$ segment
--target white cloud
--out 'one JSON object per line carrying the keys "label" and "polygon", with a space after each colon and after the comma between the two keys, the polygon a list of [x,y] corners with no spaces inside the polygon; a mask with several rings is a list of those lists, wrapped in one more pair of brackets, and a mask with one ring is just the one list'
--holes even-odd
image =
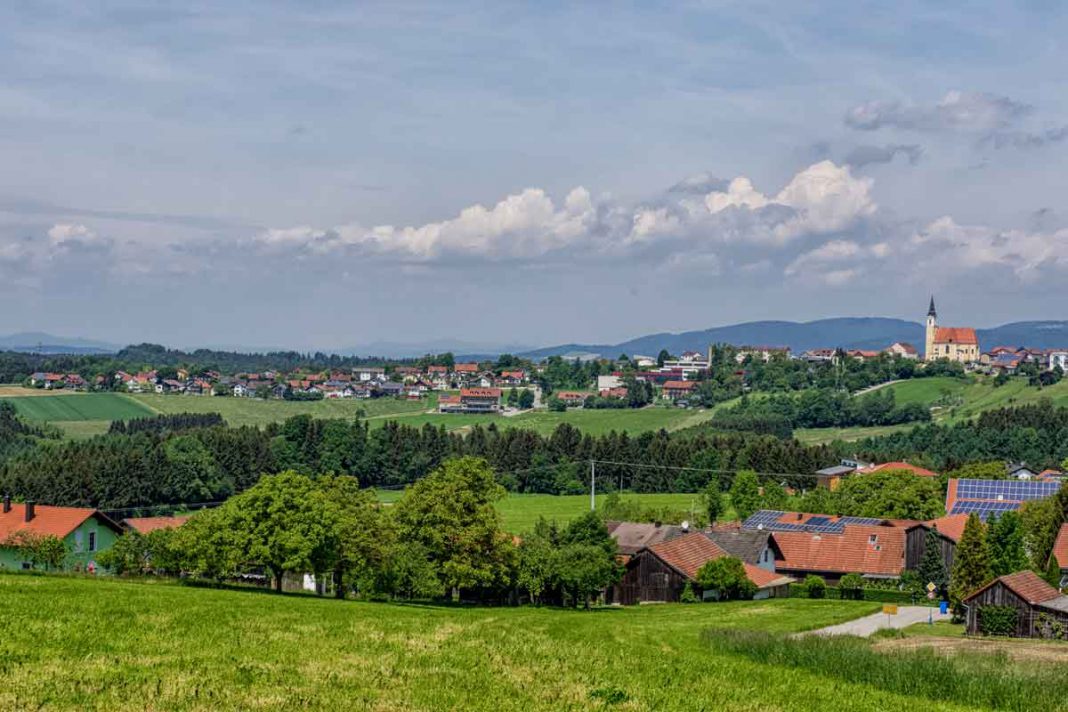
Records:
{"label": "white cloud", "polygon": [[756,210],[773,205],[791,208],[795,211],[792,216],[773,225],[773,235],[782,242],[806,234],[830,233],[845,229],[861,218],[873,214],[877,207],[871,196],[872,178],[854,178],[848,167],[837,165],[830,161],[821,161],[798,173],[775,197],[771,198],[755,190],[747,177],[734,178],[726,192],[714,192],[706,196],[705,202],[710,212],[717,213],[732,207]]}
{"label": "white cloud", "polygon": [[54,246],[60,246],[66,244],[88,244],[97,241],[97,234],[84,225],[80,224],[59,223],[54,225],[48,230],[47,235],[50,243]]}

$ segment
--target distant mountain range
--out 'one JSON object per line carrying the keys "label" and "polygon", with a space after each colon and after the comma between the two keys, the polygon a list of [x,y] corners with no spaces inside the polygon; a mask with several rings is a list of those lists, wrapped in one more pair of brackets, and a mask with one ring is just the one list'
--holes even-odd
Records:
{"label": "distant mountain range", "polygon": [[[430,353],[452,352],[461,360],[490,359],[502,353],[512,353],[535,360],[557,355],[595,355],[611,358],[620,354],[656,356],[662,348],[676,355],[685,351],[705,351],[713,342],[737,345],[787,346],[797,353],[813,348],[832,347],[863,349],[882,349],[897,341],[909,342],[922,352],[924,341],[924,326],[920,323],[898,319],[873,317],[823,319],[807,322],[777,321],[757,321],[680,333],[661,333],[643,336],[614,344],[572,343],[542,348],[531,348],[527,345],[461,341],[448,339],[409,343],[380,341],[343,349],[327,350],[342,355],[377,356],[395,358],[414,358]],[[1011,323],[988,329],[976,329],[981,348],[986,350],[998,345],[1025,346],[1036,348],[1068,347],[1068,321],[1029,321]],[[83,338],[67,338],[40,332],[27,332],[0,337],[0,350],[57,354],[98,354],[115,353],[121,349],[119,345]],[[232,349],[248,353],[252,349]]]}
{"label": "distant mountain range", "polygon": [[121,346],[100,341],[78,337],[72,338],[58,336],[42,332],[22,332],[5,336],[0,336],[0,350],[14,351],[27,353],[66,354],[101,354],[114,353],[120,350]]}
{"label": "distant mountain range", "polygon": [[[615,344],[566,344],[524,352],[522,356],[537,359],[558,355],[598,354],[603,357],[615,357],[620,354],[656,356],[662,348],[676,355],[686,350],[704,352],[710,344],[723,343],[738,345],[786,346],[796,353],[814,348],[833,347],[864,349],[882,349],[897,341],[909,342],[922,352],[925,338],[924,324],[898,319],[869,317],[865,318],[834,318],[805,322],[777,321],[758,321],[675,334],[663,333],[644,336]],[[999,345],[1025,346],[1037,348],[1068,347],[1068,321],[1033,321],[1012,323],[988,329],[976,329],[980,345],[984,350]]]}

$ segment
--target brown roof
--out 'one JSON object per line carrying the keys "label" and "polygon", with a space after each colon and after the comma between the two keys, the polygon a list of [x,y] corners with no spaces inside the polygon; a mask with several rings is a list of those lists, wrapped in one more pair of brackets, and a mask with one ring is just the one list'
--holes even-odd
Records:
{"label": "brown roof", "polygon": [[865,525],[846,525],[842,534],[798,532],[773,532],[771,536],[778,546],[783,557],[776,560],[776,567],[794,571],[849,573],[889,576],[897,576],[903,571],[906,530],[902,528]]}
{"label": "brown roof", "polygon": [[691,390],[696,386],[696,382],[690,381],[669,380],[664,383],[664,389],[679,390]]}
{"label": "brown roof", "polygon": [[648,523],[608,521],[606,526],[610,535],[615,539],[620,553],[627,555],[633,555],[642,549],[654,544],[681,536],[686,533],[680,526]]}
{"label": "brown roof", "polygon": [[1068,568],[1068,524],[1062,524],[1055,542],[1052,553],[1061,568]]}
{"label": "brown roof", "polygon": [[925,468],[919,467],[903,461],[896,461],[875,465],[863,472],[875,472],[897,470],[905,470],[911,472],[916,475],[926,477],[937,477],[938,473],[932,471]]}
{"label": "brown roof", "polygon": [[1061,597],[1060,592],[1029,569],[1000,577],[978,589],[963,600],[967,601],[996,583],[1000,583],[1031,605],[1040,604]]}
{"label": "brown roof", "polygon": [[137,517],[123,519],[123,524],[129,528],[139,533],[144,534],[160,529],[165,529],[176,528],[187,522],[191,515],[175,516]]}
{"label": "brown roof", "polygon": [[478,363],[462,363],[454,365],[454,371],[457,373],[473,373],[478,371]]}
{"label": "brown roof", "polygon": [[937,327],[935,331],[934,340],[935,343],[951,343],[967,345],[978,345],[975,329],[966,327]]}
{"label": "brown roof", "polygon": [[[694,579],[699,569],[707,562],[729,556],[728,552],[710,540],[704,533],[695,532],[650,546],[648,550],[674,569],[688,578]],[[784,585],[793,581],[790,577],[763,569],[748,563],[742,562],[748,578],[759,588]]]}
{"label": "brown roof", "polygon": [[25,504],[12,503],[10,512],[4,513],[0,510],[0,542],[15,533],[24,531],[44,535],[51,535],[61,539],[66,537],[89,518],[96,517],[108,526],[117,530],[120,528],[97,510],[89,508],[62,507],[43,505],[35,505],[35,517],[29,522],[25,522]]}
{"label": "brown roof", "polygon": [[559,400],[585,400],[588,394],[575,391],[559,391],[554,394]]}
{"label": "brown roof", "polygon": [[706,562],[729,555],[701,532],[693,532],[683,536],[648,547],[657,557],[687,577],[693,579],[698,571]]}

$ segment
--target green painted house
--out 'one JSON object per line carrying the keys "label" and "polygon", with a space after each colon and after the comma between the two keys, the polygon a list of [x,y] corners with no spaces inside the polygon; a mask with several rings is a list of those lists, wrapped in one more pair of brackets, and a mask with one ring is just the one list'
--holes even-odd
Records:
{"label": "green painted house", "polygon": [[61,570],[96,572],[99,568],[96,559],[99,553],[110,548],[122,533],[122,527],[97,510],[89,508],[65,507],[38,505],[30,501],[23,503],[12,503],[9,497],[4,497],[0,515],[0,571],[39,569],[50,568],[41,564],[34,564],[32,555],[27,551],[25,544],[46,537],[53,537],[63,542],[65,550]]}

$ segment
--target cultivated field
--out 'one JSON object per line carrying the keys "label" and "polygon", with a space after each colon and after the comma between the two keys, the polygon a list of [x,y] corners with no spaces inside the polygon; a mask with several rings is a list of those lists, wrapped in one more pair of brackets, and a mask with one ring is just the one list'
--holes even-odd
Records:
{"label": "cultivated field", "polygon": [[[700,635],[708,627],[756,629],[784,633],[836,623],[877,610],[872,603],[792,600],[715,605],[670,605],[584,611],[526,608],[479,609],[345,602],[304,597],[115,581],[0,575],[0,653],[4,683],[0,687],[1,709],[109,710],[319,709],[390,710],[710,710],[883,710],[916,708],[917,701],[867,685],[836,682],[813,671],[762,664],[740,655],[715,652]],[[967,709],[924,700],[924,710]]]}
{"label": "cultivated field", "polygon": [[[508,531],[519,534],[530,531],[540,516],[562,525],[588,511],[590,500],[588,495],[513,494],[502,499],[497,506],[503,526]],[[700,494],[668,494],[654,493],[650,494],[622,494],[623,501],[636,501],[645,507],[666,508],[677,511],[701,510]],[[379,501],[394,502],[403,494],[401,490],[376,490]],[[736,517],[729,506],[722,519],[726,521]],[[604,494],[596,497],[598,508],[603,504]]]}
{"label": "cultivated field", "polygon": [[29,420],[54,422],[59,421],[108,421],[149,416],[153,414],[152,410],[122,394],[104,393],[83,394],[4,398],[15,406],[19,414]]}

